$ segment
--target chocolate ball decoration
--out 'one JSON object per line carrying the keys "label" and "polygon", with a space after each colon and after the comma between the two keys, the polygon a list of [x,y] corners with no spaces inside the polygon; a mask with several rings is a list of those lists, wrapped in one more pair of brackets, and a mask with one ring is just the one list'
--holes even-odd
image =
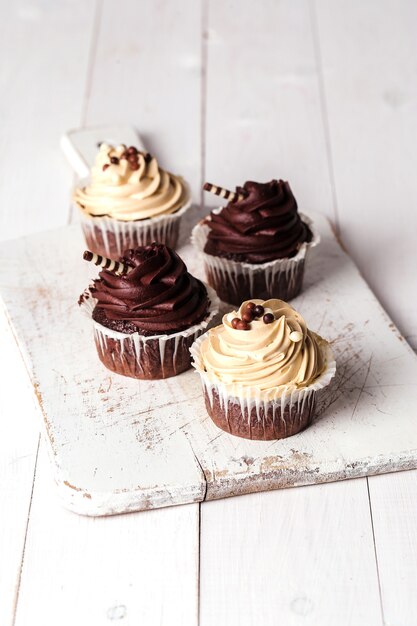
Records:
{"label": "chocolate ball decoration", "polygon": [[249,310],[246,310],[242,315],[242,320],[243,320],[249,323],[253,321],[254,317],[253,311]]}
{"label": "chocolate ball decoration", "polygon": [[265,324],[269,324],[273,322],[275,319],[274,315],[271,313],[266,313],[263,317],[263,321]]}
{"label": "chocolate ball decoration", "polygon": [[255,317],[259,318],[259,317],[263,316],[264,312],[264,307],[261,305],[256,305],[254,309],[254,313]]}
{"label": "chocolate ball decoration", "polygon": [[119,158],[114,156],[113,156],[111,157],[110,158],[110,162],[113,164],[119,164]]}
{"label": "chocolate ball decoration", "polygon": [[238,324],[241,320],[238,318],[236,317],[232,319],[231,324],[234,329],[237,329],[237,326]]}
{"label": "chocolate ball decoration", "polygon": [[255,303],[253,302],[248,302],[245,308],[245,310],[248,310],[253,311],[256,307]]}
{"label": "chocolate ball decoration", "polygon": [[246,330],[244,331],[250,330],[250,324],[243,320],[239,320],[236,327],[239,330]]}

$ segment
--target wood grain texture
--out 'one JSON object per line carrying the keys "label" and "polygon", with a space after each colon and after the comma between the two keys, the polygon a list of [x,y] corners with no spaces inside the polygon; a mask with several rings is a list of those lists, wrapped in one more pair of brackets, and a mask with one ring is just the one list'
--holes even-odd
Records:
{"label": "wood grain texture", "polygon": [[[205,126],[205,177],[210,182],[232,188],[248,180],[266,181],[276,177],[289,180],[302,212],[321,211],[334,220],[334,215],[323,131],[312,36],[307,0],[298,2],[266,0],[262,1],[262,9],[250,0],[225,2],[214,0],[209,3],[207,34],[207,92]],[[216,206],[216,199],[206,192],[204,202],[209,206]]]}
{"label": "wood grain texture", "polygon": [[73,515],[62,508],[55,498],[55,486],[51,479],[48,459],[44,447],[41,452],[30,520],[19,604],[16,617],[16,626],[31,624],[70,626],[77,624],[95,625],[111,623],[156,625],[165,624],[179,624],[197,626],[198,534],[198,507],[181,507],[108,518],[88,518]]}
{"label": "wood grain texture", "polygon": [[[0,566],[0,623],[6,625],[12,622],[20,585],[20,572],[30,506],[39,436],[36,414],[39,409],[35,404],[32,389],[16,342],[11,332],[4,312],[0,309],[0,350],[2,364],[0,370],[1,383],[0,392]],[[8,394],[7,390],[15,391]]]}
{"label": "wood grain texture", "polygon": [[[339,367],[324,415],[303,433],[277,442],[256,442],[232,437],[217,429],[206,414],[198,379],[193,370],[164,381],[140,381],[111,374],[98,360],[92,338],[91,322],[77,310],[76,298],[97,270],[82,261],[83,241],[77,225],[2,245],[0,249],[0,284],[9,316],[27,359],[43,413],[44,423],[49,440],[56,481],[66,506],[82,514],[101,515],[187,503],[262,490],[330,481],[415,467],[417,462],[417,434],[412,413],[417,405],[417,359],[379,305],[351,261],[337,243],[325,219],[317,214],[314,220],[323,240],[310,261],[303,293],[293,301],[311,327],[331,341]],[[194,273],[202,269],[190,246],[179,251]],[[360,306],[352,307],[351,302],[361,302]]]}
{"label": "wood grain texture", "polygon": [[2,124],[0,135],[3,155],[7,153],[7,159],[3,158],[0,174],[0,239],[6,239],[60,226],[67,222],[70,205],[68,191],[72,184],[72,173],[56,149],[63,130],[79,125],[82,111],[82,101],[88,69],[89,52],[95,4],[79,0],[56,3],[49,1],[40,3],[30,2],[2,4],[0,25],[0,49],[4,60],[0,73],[0,88],[1,92],[0,117],[8,122]]}
{"label": "wood grain texture", "polygon": [[412,2],[389,0],[378,2],[353,2],[342,5],[326,0],[317,0],[317,34],[321,51],[324,92],[327,108],[341,234],[345,244],[378,297],[411,344],[417,348],[417,282],[415,273],[417,250],[408,233],[417,233],[417,212],[409,209],[417,204],[417,186],[415,174],[417,155],[417,4]]}
{"label": "wood grain texture", "polygon": [[[51,2],[35,3],[2,3],[0,10],[0,53],[3,60],[0,71],[0,108],[1,118],[0,141],[3,156],[0,173],[0,241],[67,223],[69,209],[68,190],[73,176],[56,149],[63,128],[80,123],[81,101],[86,77],[94,4],[76,1],[61,3],[59,10]],[[0,389],[0,585],[0,624],[12,625],[20,588],[20,581],[39,439],[38,406],[17,346],[2,309],[0,315]]]}
{"label": "wood grain texture", "polygon": [[206,503],[202,509],[201,570],[201,588],[200,625],[225,624],[232,626],[251,626],[257,623],[267,626],[282,624],[286,626],[350,626],[364,624],[371,626],[382,626],[377,574],[374,557],[366,480],[351,481],[247,496],[218,502]]}
{"label": "wood grain texture", "polygon": [[201,120],[201,3],[193,0],[183,0],[179,3],[164,1],[139,3],[134,0],[124,0],[122,20],[119,6],[110,0],[104,0],[99,32],[91,89],[86,111],[86,124],[93,125],[115,123],[132,124],[136,126],[148,149],[156,155],[164,167],[184,176],[190,182],[194,198],[200,198]]}
{"label": "wood grain texture", "polygon": [[417,471],[412,471],[377,477],[369,478],[369,490],[372,507],[372,515],[376,547],[376,553],[382,597],[382,604],[385,623],[397,626],[411,626],[417,622],[417,537],[416,533],[417,523]]}

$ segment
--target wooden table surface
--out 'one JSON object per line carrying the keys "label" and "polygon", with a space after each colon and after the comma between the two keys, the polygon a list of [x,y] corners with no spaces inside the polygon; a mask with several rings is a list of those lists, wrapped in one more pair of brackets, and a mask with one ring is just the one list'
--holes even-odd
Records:
{"label": "wooden table surface", "polygon": [[[70,191],[74,179],[59,149],[59,138],[68,128],[113,123],[133,123],[164,165],[190,179],[196,203],[214,204],[200,192],[204,179],[231,187],[247,179],[288,178],[303,211],[320,210],[329,216],[366,279],[411,345],[417,347],[416,283],[417,181],[417,4],[411,0],[278,0],[176,0],[96,0],[25,0],[0,3],[1,96],[0,237],[2,241],[72,222]],[[230,626],[274,625],[411,626],[417,623],[417,471],[413,471],[309,487],[304,487],[108,518],[84,518],[65,511],[57,502],[39,426],[36,400],[14,341],[1,316],[0,349],[0,624],[57,626],[120,624]]]}

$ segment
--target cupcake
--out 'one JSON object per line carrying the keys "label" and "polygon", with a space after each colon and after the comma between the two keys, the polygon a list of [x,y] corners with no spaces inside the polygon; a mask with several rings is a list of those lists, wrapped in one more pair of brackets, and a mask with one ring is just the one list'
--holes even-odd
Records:
{"label": "cupcake", "polygon": [[193,229],[192,241],[203,258],[208,283],[215,289],[221,300],[238,306],[244,300],[255,298],[267,299],[273,297],[288,300],[296,296],[302,288],[305,261],[309,249],[319,243],[319,236],[314,232],[311,220],[298,212],[297,203],[288,182],[273,180],[267,183],[246,182],[243,187],[237,187],[235,193],[207,184],[203,188],[229,200],[227,206],[215,210]]}
{"label": "cupcake", "polygon": [[322,402],[329,384],[335,373],[336,366],[329,343],[307,328],[304,319],[289,304],[277,299],[263,300],[256,299],[242,304],[238,310],[224,315],[221,325],[214,328],[206,335],[196,340],[191,349],[195,368],[200,375],[208,414],[217,426],[230,434],[254,440],[269,440],[289,437],[305,429],[311,422],[316,413],[318,401]]}
{"label": "cupcake", "polygon": [[84,257],[104,267],[93,284],[81,297],[79,303],[93,321],[95,342],[99,358],[108,369],[119,374],[141,379],[158,379],[174,376],[190,368],[191,360],[189,349],[192,344],[207,328],[218,311],[218,299],[215,292],[189,273],[185,264],[177,254],[165,245],[154,243],[148,246],[127,250],[118,262],[87,252]]}
{"label": "cupcake", "polygon": [[175,248],[178,238],[181,217],[191,205],[190,195],[188,186],[183,179],[160,168],[157,159],[132,147],[121,145],[116,148],[107,144],[101,144],[95,163],[91,171],[91,178],[84,186],[75,188],[74,200],[80,211],[82,227],[88,247],[95,253],[115,258],[121,256],[124,250],[146,245],[156,241]]}

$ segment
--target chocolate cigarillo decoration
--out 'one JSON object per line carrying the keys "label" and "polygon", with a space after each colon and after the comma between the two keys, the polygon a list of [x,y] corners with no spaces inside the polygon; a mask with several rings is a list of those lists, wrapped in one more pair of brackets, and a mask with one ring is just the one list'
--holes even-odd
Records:
{"label": "chocolate cigarillo decoration", "polygon": [[221,187],[214,185],[210,183],[205,183],[203,187],[204,190],[212,193],[231,202],[236,201],[242,200],[246,195],[236,193]]}
{"label": "chocolate cigarillo decoration", "polygon": [[128,273],[132,268],[125,264],[99,255],[87,250],[83,254],[83,259],[93,263],[97,266],[101,267],[107,270],[112,272],[117,275],[124,275]]}

